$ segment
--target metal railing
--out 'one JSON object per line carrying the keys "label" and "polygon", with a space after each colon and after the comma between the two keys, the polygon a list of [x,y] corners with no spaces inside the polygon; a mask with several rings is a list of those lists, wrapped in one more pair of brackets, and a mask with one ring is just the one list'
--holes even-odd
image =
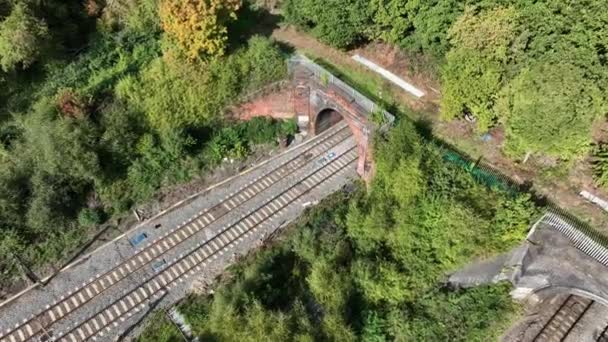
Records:
{"label": "metal railing", "polygon": [[327,86],[332,85],[351,97],[356,103],[368,113],[371,114],[379,111],[383,114],[385,123],[390,125],[394,122],[395,118],[392,114],[383,109],[374,102],[346,83],[344,82],[327,70],[303,55],[293,55],[288,61],[288,69],[290,74],[293,74],[297,66],[302,66],[311,72],[311,76],[319,83]]}

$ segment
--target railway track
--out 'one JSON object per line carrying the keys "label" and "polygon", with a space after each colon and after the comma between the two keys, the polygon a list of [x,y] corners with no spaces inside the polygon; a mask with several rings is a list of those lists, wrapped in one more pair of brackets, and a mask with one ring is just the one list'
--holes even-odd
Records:
{"label": "railway track", "polygon": [[316,171],[268,201],[260,207],[254,209],[208,241],[201,244],[174,261],[163,271],[149,278],[141,285],[129,292],[101,311],[85,320],[83,324],[78,325],[71,330],[58,336],[59,341],[85,341],[89,339],[93,339],[104,330],[110,330],[113,323],[143,309],[149,300],[154,300],[178,282],[200,270],[211,260],[233,248],[246,237],[256,232],[260,226],[278,214],[289,205],[320,184],[356,162],[357,158],[356,148],[352,148],[326,166],[319,167]]}
{"label": "railway track", "polygon": [[[49,330],[56,323],[113,287],[118,286],[131,274],[149,265],[194,236],[203,229],[272,186],[310,162],[315,162],[315,158],[326,153],[333,147],[349,138],[352,134],[345,124],[340,124],[321,135],[312,142],[297,156],[285,161],[272,170],[258,177],[225,198],[218,204],[201,212],[158,239],[154,240],[127,259],[106,272],[90,279],[81,286],[47,307],[41,312],[9,329],[0,337],[0,341],[17,342],[40,339],[44,340],[56,339]],[[192,266],[196,260],[198,269],[205,263],[198,258],[216,257],[228,246],[232,246],[234,237],[242,240],[242,235],[236,235],[235,231],[229,230],[219,234],[197,247],[198,252],[189,252],[193,259],[189,259],[185,256],[178,261],[168,264],[164,270],[154,276],[155,281],[149,280],[145,282],[151,286],[145,287],[141,286],[121,299],[102,313],[70,332],[58,335],[59,339],[74,340],[83,340],[95,336],[118,319],[123,319],[126,312],[132,313],[139,306],[170,288],[174,281],[184,278],[186,272],[196,272]],[[279,211],[300,197],[303,193],[294,198],[295,193],[287,193],[293,189],[307,188],[314,176],[316,182],[319,175],[326,173],[330,169],[330,165],[337,165],[347,158],[356,158],[356,153],[352,148],[348,153],[348,157],[341,156],[327,164],[327,169],[323,166],[281,194],[288,197],[282,199],[281,203],[273,202],[276,197],[267,202],[268,207],[262,206],[236,221],[231,227],[248,227],[246,233],[268,218],[272,211]]]}
{"label": "railway track", "polygon": [[559,308],[533,339],[534,342],[557,342],[564,341],[572,330],[594,303],[592,300],[574,295],[569,295],[564,301]]}
{"label": "railway track", "polygon": [[608,342],[608,326],[607,324],[597,337],[596,340],[596,342]]}

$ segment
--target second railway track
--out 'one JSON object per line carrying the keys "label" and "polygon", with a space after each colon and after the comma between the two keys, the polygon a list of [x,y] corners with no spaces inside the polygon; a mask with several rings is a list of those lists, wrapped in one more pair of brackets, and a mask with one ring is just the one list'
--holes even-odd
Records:
{"label": "second railway track", "polygon": [[210,261],[227,252],[246,237],[256,232],[260,226],[273,218],[289,205],[295,202],[302,196],[325,181],[331,180],[331,178],[355,163],[358,158],[354,147],[325,165],[320,167],[297,183],[274,197],[269,199],[261,206],[253,209],[208,241],[202,242],[196,247],[175,260],[161,272],[144,281],[141,285],[129,292],[101,311],[88,318],[84,322],[65,333],[60,333],[57,338],[61,341],[83,341],[94,338],[105,330],[109,331],[114,323],[143,309],[146,303],[155,299],[163,294],[178,282],[200,270]]}
{"label": "second railway track", "polygon": [[[173,230],[139,250],[133,255],[103,274],[94,277],[74,291],[61,298],[56,302],[47,306],[43,311],[6,330],[4,334],[0,337],[0,341],[19,342],[33,339],[37,337],[48,335],[49,328],[56,322],[84,305],[108,289],[126,279],[128,275],[142,268],[190,238],[209,225],[257,195],[282,179],[288,176],[327,151],[337,144],[347,139],[352,135],[345,125],[339,125],[320,136],[306,147],[301,154],[282,163],[270,171],[263,174],[225,198],[221,202],[207,210],[203,210],[189,220],[184,222]],[[100,318],[99,322],[92,327],[96,327],[105,320]],[[210,245],[217,245],[217,242],[209,241]],[[85,327],[85,331],[89,332],[91,327]],[[137,295],[133,296],[130,300],[137,299]],[[133,304],[128,300],[129,305]]]}

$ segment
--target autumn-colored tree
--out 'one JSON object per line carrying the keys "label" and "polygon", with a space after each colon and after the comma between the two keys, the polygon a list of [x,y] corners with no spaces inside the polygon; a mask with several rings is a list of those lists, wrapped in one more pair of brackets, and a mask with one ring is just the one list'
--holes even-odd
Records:
{"label": "autumn-colored tree", "polygon": [[242,5],[242,0],[162,0],[159,11],[162,28],[178,50],[182,54],[190,61],[194,61],[224,54],[227,38],[227,22],[236,18],[236,12]]}
{"label": "autumn-colored tree", "polygon": [[65,117],[78,118],[82,118],[86,116],[89,109],[89,105],[88,101],[78,94],[72,89],[65,89],[60,91],[57,97],[57,105],[60,111]]}
{"label": "autumn-colored tree", "polygon": [[93,17],[98,17],[101,13],[103,9],[103,3],[100,2],[102,1],[96,0],[86,0],[84,4],[85,11],[88,16]]}

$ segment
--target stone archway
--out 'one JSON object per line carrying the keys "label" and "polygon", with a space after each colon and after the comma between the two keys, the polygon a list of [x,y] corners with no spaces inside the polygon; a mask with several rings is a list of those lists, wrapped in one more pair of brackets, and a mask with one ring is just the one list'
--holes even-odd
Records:
{"label": "stone archway", "polygon": [[[367,182],[373,177],[374,167],[370,141],[377,130],[385,128],[393,122],[394,118],[391,114],[377,107],[375,103],[310,60],[302,56],[295,56],[290,59],[289,68],[292,79],[294,91],[293,95],[294,111],[300,128],[312,135],[316,135],[339,121],[344,120],[351,130],[357,142],[359,159],[357,166],[357,173]],[[378,125],[370,121],[371,115],[378,110],[388,121]]]}

